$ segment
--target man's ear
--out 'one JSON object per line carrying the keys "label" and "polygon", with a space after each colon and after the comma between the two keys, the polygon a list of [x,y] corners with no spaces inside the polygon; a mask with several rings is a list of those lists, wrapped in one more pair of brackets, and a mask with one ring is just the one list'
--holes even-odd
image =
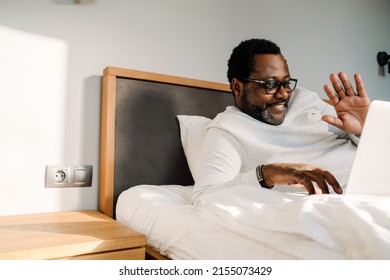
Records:
{"label": "man's ear", "polygon": [[233,78],[230,84],[230,86],[231,90],[235,97],[240,97],[243,92],[243,83],[237,79],[235,78]]}

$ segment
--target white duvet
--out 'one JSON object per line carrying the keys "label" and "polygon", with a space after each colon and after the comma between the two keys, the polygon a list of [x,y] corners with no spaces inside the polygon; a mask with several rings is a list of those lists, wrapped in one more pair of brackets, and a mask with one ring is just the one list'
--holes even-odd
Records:
{"label": "white duvet", "polygon": [[193,188],[173,185],[165,186],[142,185],[131,188],[121,194],[117,202],[116,215],[117,220],[145,234],[148,245],[172,259],[390,259],[390,197],[339,195],[315,195],[311,196],[285,193],[263,189],[256,186],[244,185],[205,195],[198,199],[194,205],[190,204]]}

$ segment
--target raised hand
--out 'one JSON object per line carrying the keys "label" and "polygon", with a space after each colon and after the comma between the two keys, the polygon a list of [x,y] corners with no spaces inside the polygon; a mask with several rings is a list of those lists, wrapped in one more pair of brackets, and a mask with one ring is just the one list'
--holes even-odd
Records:
{"label": "raised hand", "polygon": [[341,71],[338,75],[334,74],[329,75],[333,88],[328,85],[324,85],[324,90],[329,98],[337,113],[337,117],[328,115],[323,115],[322,120],[343,130],[349,133],[356,134],[361,134],[368,110],[369,106],[371,102],[365,90],[361,76],[358,74],[353,75],[356,86],[356,92],[353,88],[346,74]]}

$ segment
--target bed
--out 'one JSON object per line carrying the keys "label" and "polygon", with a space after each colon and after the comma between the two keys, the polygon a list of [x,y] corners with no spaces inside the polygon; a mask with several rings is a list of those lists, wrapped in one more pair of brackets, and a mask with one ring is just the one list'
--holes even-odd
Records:
{"label": "bed", "polygon": [[234,102],[228,85],[219,83],[113,67],[108,67],[103,71],[99,181],[99,210],[105,214],[132,228],[145,234],[147,238],[147,259],[386,259],[390,259],[390,197],[331,195],[308,196],[300,193],[272,191],[249,185],[245,185],[206,195],[191,204],[191,198],[203,135],[209,120]]}

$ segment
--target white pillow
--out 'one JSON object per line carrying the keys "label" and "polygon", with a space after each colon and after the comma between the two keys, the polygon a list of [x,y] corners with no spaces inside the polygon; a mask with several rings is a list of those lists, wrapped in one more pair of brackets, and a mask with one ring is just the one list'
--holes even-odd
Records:
{"label": "white pillow", "polygon": [[180,134],[182,146],[193,178],[196,183],[197,179],[197,174],[200,166],[202,153],[203,142],[207,127],[210,123],[211,119],[201,116],[181,115],[177,115],[180,127]]}

